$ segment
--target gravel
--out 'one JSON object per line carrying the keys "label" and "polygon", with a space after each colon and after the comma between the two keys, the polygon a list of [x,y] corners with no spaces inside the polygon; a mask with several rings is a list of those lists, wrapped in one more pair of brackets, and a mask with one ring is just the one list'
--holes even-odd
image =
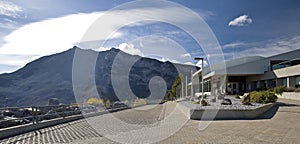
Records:
{"label": "gravel", "polygon": [[225,96],[226,99],[230,99],[232,101],[232,105],[222,105],[220,104],[222,100],[218,100],[215,102],[210,102],[210,98],[203,99],[205,100],[210,104],[207,106],[202,106],[199,104],[194,104],[193,101],[185,101],[179,102],[179,103],[184,105],[193,109],[213,109],[211,110],[217,109],[236,110],[244,110],[255,109],[259,107],[264,105],[265,104],[257,103],[250,103],[253,105],[243,105],[240,101],[240,99],[238,99],[233,96]]}

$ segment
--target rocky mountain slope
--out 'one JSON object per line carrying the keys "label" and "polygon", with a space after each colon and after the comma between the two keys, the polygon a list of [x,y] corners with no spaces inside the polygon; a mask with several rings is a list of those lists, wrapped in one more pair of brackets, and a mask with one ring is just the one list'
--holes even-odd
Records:
{"label": "rocky mountain slope", "polygon": [[[137,56],[133,56],[113,48],[111,50],[100,52],[89,50],[84,50],[74,46],[73,48],[61,53],[43,57],[29,63],[22,68],[12,73],[0,74],[0,104],[10,106],[47,105],[49,98],[58,98],[61,103],[69,103],[76,102],[74,95],[72,81],[72,68],[75,51],[82,53],[83,56],[88,58],[93,55],[98,55],[95,68],[95,81],[97,90],[100,96],[104,98],[109,99],[112,101],[118,100],[112,86],[111,75],[112,65],[117,54],[121,55],[122,60],[126,61],[134,57],[139,57]],[[190,74],[190,70],[195,70],[195,67],[191,66],[177,64],[173,64],[169,62],[162,62],[154,59],[146,58],[140,58],[134,64],[130,70],[129,77],[129,82],[132,92],[138,97],[143,98],[150,95],[149,84],[150,79],[155,76],[159,76],[165,80],[168,89],[170,89],[173,82],[179,73]]]}

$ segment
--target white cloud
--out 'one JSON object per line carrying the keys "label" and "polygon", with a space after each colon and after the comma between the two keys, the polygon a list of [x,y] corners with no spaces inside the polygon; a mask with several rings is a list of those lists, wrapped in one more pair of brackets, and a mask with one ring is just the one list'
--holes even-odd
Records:
{"label": "white cloud", "polygon": [[239,26],[244,26],[248,25],[252,23],[252,19],[247,15],[242,15],[232,20],[228,23],[228,26],[236,26],[241,27]]}
{"label": "white cloud", "polygon": [[[113,48],[119,49],[124,52],[132,55],[138,55],[143,57],[145,55],[140,51],[142,50],[140,50],[133,45],[135,44],[129,43],[120,43],[122,44],[118,44],[120,45]],[[112,48],[104,47],[98,47],[100,48],[92,49],[99,52],[104,51],[110,50]]]}
{"label": "white cloud", "polygon": [[124,33],[118,32],[113,33],[109,38],[112,39],[118,38],[124,35],[122,34]]}
{"label": "white cloud", "polygon": [[[28,59],[19,59],[14,62],[21,67],[35,58],[64,51],[76,45],[82,38],[87,29],[100,17],[105,13],[103,12],[96,12],[87,14],[85,13],[73,14],[31,23],[23,26],[15,30],[5,37],[2,47],[0,47],[0,55],[5,55],[9,56],[13,55],[22,56],[28,56],[32,58]],[[99,37],[95,36],[96,39],[84,39],[85,42],[97,40],[98,41],[116,38],[123,36],[119,31],[115,31],[118,19],[124,19],[124,15],[132,16],[140,13],[142,17],[144,14],[153,16],[154,19],[162,19],[166,18],[174,23],[177,23],[182,26],[187,24],[190,29],[199,29],[199,22],[195,24],[195,16],[192,15],[180,16],[182,13],[182,9],[175,7],[141,7],[143,8],[125,9],[110,13],[114,17],[109,20],[106,27],[97,33],[95,31],[95,35],[101,35],[102,39],[98,39]],[[142,55],[146,55],[140,48],[138,50],[137,46],[143,47],[144,43],[131,45],[130,43],[126,42],[126,44],[121,44],[119,47],[121,50],[131,54]],[[22,10],[21,8],[16,6],[16,7],[4,10],[2,6],[0,14],[13,17],[17,17]],[[177,51],[167,51],[167,49],[158,49],[158,47],[150,47],[155,51],[161,51],[161,53],[170,56],[169,59],[176,59],[180,58],[180,55],[171,55]],[[103,38],[102,36],[110,33],[113,32],[109,38]],[[108,50],[108,48],[102,48],[104,47],[96,49],[99,51]],[[152,44],[163,43],[160,41],[156,41]],[[211,32],[202,27],[205,30],[198,30],[200,31]],[[13,4],[9,2],[9,6]],[[147,23],[138,23],[141,24],[148,24]],[[162,44],[159,48],[164,46]],[[35,54],[35,57],[31,56]],[[186,60],[182,62],[188,62]],[[10,63],[14,63],[11,60]],[[6,2],[0,1],[2,3]],[[182,54],[187,52],[183,52]]]}
{"label": "white cloud", "polygon": [[158,60],[161,60],[159,61],[165,62],[170,61],[168,62],[177,63],[181,63],[179,61],[172,59],[166,58],[162,58]]}
{"label": "white cloud", "polygon": [[233,43],[229,43],[222,46],[223,49],[234,48],[242,46],[246,45],[245,44],[244,42],[235,42]]}
{"label": "white cloud", "polygon": [[19,28],[17,27],[18,23],[17,22],[6,18],[2,19],[5,20],[1,23],[0,21],[0,28],[8,29],[13,30]]}
{"label": "white cloud", "polygon": [[[275,39],[257,42],[247,43],[244,42],[243,44],[239,49],[239,50],[235,52],[233,57],[235,58],[249,56],[260,56],[267,57],[287,52],[294,50],[296,50],[300,48],[300,35],[293,35],[295,36],[287,37],[283,37]],[[233,54],[231,53],[225,53],[225,55],[229,56]]]}
{"label": "white cloud", "polygon": [[21,7],[9,1],[0,0],[0,17],[1,15],[4,16],[13,17],[15,18],[21,15],[19,14],[24,10]]}
{"label": "white cloud", "polygon": [[72,47],[74,43],[78,42],[89,26],[93,22],[98,18],[101,13],[92,13],[90,14],[79,14],[69,15],[57,18],[31,23],[24,26],[14,31],[10,34],[4,38],[5,43],[0,49],[0,54],[28,55],[41,55],[39,56],[47,55],[63,51],[68,49]]}
{"label": "white cloud", "polygon": [[100,48],[92,49],[99,52],[104,51],[110,50],[111,48],[102,47],[98,47]]}
{"label": "white cloud", "polygon": [[19,66],[24,64],[24,61],[31,61],[36,57],[31,55],[30,56],[14,55],[4,55],[0,54],[0,65],[4,65]]}
{"label": "white cloud", "polygon": [[138,48],[134,48],[136,47],[132,44],[130,42],[129,44],[127,43],[123,43],[121,44],[117,47],[115,47],[123,51],[124,52],[129,53],[127,54],[135,55],[144,56],[144,55]]}
{"label": "white cloud", "polygon": [[185,58],[186,57],[190,57],[192,56],[188,53],[184,53],[186,54],[182,54],[181,57]]}
{"label": "white cloud", "polygon": [[18,66],[5,65],[1,65],[0,63],[0,73],[9,73],[14,71],[19,68],[18,67]]}
{"label": "white cloud", "polygon": [[201,10],[195,10],[198,11],[199,15],[205,20],[211,20],[209,19],[213,17],[217,15],[215,13],[211,11],[207,11],[203,10],[199,9]]}
{"label": "white cloud", "polygon": [[169,61],[173,63],[179,63],[184,64],[190,62],[189,64],[193,62],[191,58],[191,55],[180,45],[175,41],[171,39],[164,37],[152,35],[151,36],[147,36],[138,38],[131,42],[133,44],[142,52],[145,57],[148,57],[156,59],[165,62],[165,61]]}

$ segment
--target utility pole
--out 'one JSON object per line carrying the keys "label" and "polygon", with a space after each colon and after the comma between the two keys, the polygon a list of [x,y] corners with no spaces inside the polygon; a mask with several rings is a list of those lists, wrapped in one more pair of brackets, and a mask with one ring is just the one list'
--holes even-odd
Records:
{"label": "utility pole", "polygon": [[191,100],[193,96],[193,71],[191,71]]}
{"label": "utility pole", "polygon": [[201,89],[202,93],[201,100],[202,102],[204,95],[204,86],[202,85],[204,85],[203,81],[204,71],[204,58],[196,57],[193,59],[198,61],[201,60]]}

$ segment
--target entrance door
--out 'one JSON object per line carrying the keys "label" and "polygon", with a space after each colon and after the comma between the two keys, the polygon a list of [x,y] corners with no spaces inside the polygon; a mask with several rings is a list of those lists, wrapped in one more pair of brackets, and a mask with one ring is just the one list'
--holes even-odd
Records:
{"label": "entrance door", "polygon": [[229,95],[235,95],[239,92],[238,91],[239,86],[237,82],[230,82],[232,83],[228,83],[227,91]]}

